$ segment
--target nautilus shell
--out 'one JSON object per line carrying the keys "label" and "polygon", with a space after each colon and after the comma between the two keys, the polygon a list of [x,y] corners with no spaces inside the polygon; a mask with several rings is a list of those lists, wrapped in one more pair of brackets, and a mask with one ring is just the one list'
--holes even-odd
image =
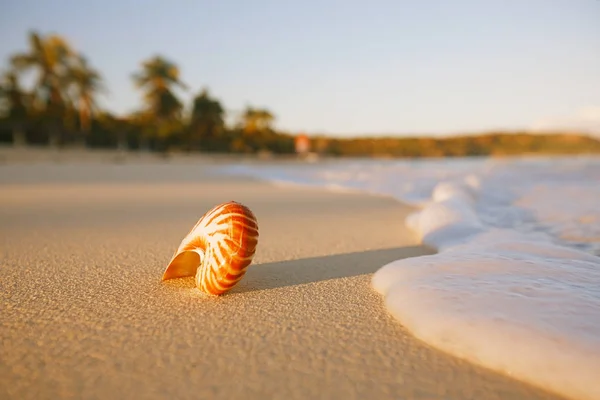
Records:
{"label": "nautilus shell", "polygon": [[183,240],[174,254],[163,275],[162,280],[194,276],[197,287],[203,292],[214,295],[219,295],[225,293],[238,283],[244,275],[254,256],[259,235],[257,221],[251,210],[242,204],[232,201],[217,206],[206,213],[197,223]]}

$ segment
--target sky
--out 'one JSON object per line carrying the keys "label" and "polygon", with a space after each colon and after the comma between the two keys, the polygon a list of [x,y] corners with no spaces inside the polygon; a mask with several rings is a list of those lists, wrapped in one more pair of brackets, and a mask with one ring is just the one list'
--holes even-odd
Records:
{"label": "sky", "polygon": [[0,68],[7,68],[10,55],[27,49],[27,33],[31,30],[62,35],[102,73],[108,91],[98,102],[116,114],[126,114],[141,107],[141,96],[132,83],[131,74],[139,69],[141,62],[159,53],[180,66],[182,80],[191,88],[180,97],[188,103],[205,86],[233,115],[248,106],[268,108],[276,117],[276,127],[286,131],[339,136],[376,135],[444,135],[506,129],[586,129],[600,134],[600,0],[432,0],[428,1],[280,0],[177,0],[106,0],[93,2],[78,0],[0,0]]}

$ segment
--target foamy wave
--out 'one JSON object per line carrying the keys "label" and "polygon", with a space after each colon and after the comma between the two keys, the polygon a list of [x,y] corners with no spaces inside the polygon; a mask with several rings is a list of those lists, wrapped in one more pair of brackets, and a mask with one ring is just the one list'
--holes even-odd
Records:
{"label": "foamy wave", "polygon": [[387,309],[416,336],[432,345],[457,356],[567,396],[584,399],[600,399],[600,258],[572,249],[559,246],[513,230],[486,227],[479,219],[474,207],[477,194],[474,185],[464,182],[442,182],[434,188],[431,203],[407,218],[407,225],[419,234],[423,242],[440,251],[435,255],[396,261],[382,267],[372,278],[372,286],[384,296]]}
{"label": "foamy wave", "polygon": [[471,237],[484,231],[484,227],[478,217],[473,206],[475,201],[475,194],[473,188],[461,183],[443,182],[434,188],[431,202],[420,211],[409,216],[406,222],[409,227],[419,234],[422,242],[439,250],[467,242]]}

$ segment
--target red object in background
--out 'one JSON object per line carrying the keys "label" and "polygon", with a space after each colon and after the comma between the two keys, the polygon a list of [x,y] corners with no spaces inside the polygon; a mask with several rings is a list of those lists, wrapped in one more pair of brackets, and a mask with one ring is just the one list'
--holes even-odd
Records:
{"label": "red object in background", "polygon": [[310,151],[310,140],[307,135],[301,134],[296,137],[295,141],[295,145],[296,153],[306,153]]}

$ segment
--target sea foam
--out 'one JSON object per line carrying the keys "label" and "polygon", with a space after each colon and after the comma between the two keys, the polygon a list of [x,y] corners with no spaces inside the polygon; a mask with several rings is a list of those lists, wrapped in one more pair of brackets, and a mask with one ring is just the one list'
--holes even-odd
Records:
{"label": "sea foam", "polygon": [[567,396],[584,399],[600,399],[600,273],[600,257],[554,244],[539,238],[508,229],[485,227],[475,214],[471,190],[441,182],[439,188],[444,194],[408,218],[408,225],[419,234],[423,242],[438,249],[439,254],[396,261],[386,265],[376,272],[372,279],[373,287],[384,296],[387,309],[417,337],[432,345],[462,358]]}
{"label": "sea foam", "polygon": [[435,255],[399,260],[385,265],[373,275],[372,286],[384,296],[387,309],[417,337],[438,348],[470,361],[566,396],[579,399],[600,399],[600,256],[600,170],[600,158],[539,158],[535,159],[474,159],[406,161],[348,161],[288,167],[238,167],[237,172],[250,173],[267,179],[330,187],[343,188],[393,196],[420,208],[404,221],[419,237],[422,242],[438,250]]}

